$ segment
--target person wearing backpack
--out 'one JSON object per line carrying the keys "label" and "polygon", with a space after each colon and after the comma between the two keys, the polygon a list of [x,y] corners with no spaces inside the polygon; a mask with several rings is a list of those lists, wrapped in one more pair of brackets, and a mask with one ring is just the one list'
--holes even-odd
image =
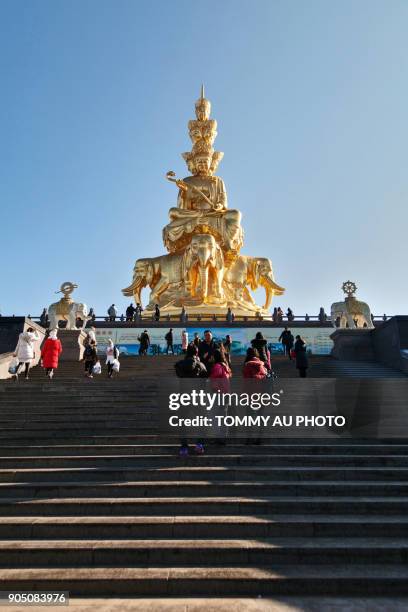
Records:
{"label": "person wearing backpack", "polygon": [[165,336],[166,344],[167,342],[166,352],[167,356],[169,354],[169,350],[171,350],[172,354],[174,355],[173,336],[173,328],[171,328],[167,334]]}
{"label": "person wearing backpack", "polygon": [[92,340],[86,344],[84,349],[83,358],[85,365],[85,376],[89,378],[93,378],[93,368],[98,360],[96,348],[96,343]]}
{"label": "person wearing backpack", "polygon": [[108,371],[108,377],[111,378],[113,374],[115,361],[117,361],[119,356],[119,351],[117,347],[113,343],[112,339],[108,339],[108,344],[106,350],[106,363]]}

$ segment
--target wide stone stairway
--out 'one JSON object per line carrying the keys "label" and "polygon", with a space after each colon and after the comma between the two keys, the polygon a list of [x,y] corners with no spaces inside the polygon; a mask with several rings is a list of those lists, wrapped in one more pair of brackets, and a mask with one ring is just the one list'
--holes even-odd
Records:
{"label": "wide stone stairway", "polygon": [[250,446],[244,444],[208,445],[205,455],[179,458],[177,441],[158,437],[155,428],[155,397],[162,378],[173,374],[174,357],[122,359],[122,372],[111,381],[104,374],[92,380],[84,379],[79,363],[63,363],[51,383],[39,368],[33,369],[30,381],[0,381],[0,590],[36,590],[69,591],[72,596],[206,597],[305,595],[396,595],[408,592],[408,444],[403,440],[277,439]]}

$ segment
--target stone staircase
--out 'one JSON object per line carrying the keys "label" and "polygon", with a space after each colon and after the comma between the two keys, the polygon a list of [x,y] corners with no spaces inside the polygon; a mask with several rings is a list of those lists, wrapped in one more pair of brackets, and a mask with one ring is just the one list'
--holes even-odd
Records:
{"label": "stone staircase", "polygon": [[[174,357],[122,359],[121,376],[110,381],[103,375],[92,380],[83,379],[80,363],[64,363],[51,383],[37,367],[28,380],[0,382],[0,590],[70,590],[71,596],[206,597],[307,596],[399,595],[408,592],[408,444],[404,440],[276,439],[250,446],[232,443],[225,446],[209,445],[204,456],[178,457],[176,441],[155,435],[155,399],[161,378],[173,374]],[[282,363],[290,375],[297,376],[292,364]]]}

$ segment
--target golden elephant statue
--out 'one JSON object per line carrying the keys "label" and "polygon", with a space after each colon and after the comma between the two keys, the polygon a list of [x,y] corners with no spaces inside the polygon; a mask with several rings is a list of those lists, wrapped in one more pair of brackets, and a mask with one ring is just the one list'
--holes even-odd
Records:
{"label": "golden elephant statue", "polygon": [[146,287],[150,287],[151,291],[149,303],[146,309],[151,311],[157,303],[161,308],[171,303],[181,303],[195,297],[204,302],[211,296],[223,300],[222,278],[224,261],[222,251],[211,234],[198,234],[192,236],[190,244],[182,254],[170,254],[152,258],[138,259],[135,264],[132,284],[121,292],[126,296],[133,297],[136,304],[141,302],[141,290]]}
{"label": "golden elephant statue", "polygon": [[150,287],[151,291],[149,303],[147,310],[152,309],[156,303],[162,306],[160,298],[163,294],[174,291],[178,296],[183,283],[182,270],[182,261],[185,257],[184,254],[173,254],[150,258],[143,258],[136,261],[134,268],[132,285],[122,290],[123,295],[133,297],[136,304],[142,303],[141,296],[141,290],[146,287]]}
{"label": "golden elephant statue", "polygon": [[258,308],[248,289],[255,290],[262,286],[265,290],[265,297],[264,310],[268,310],[271,304],[273,295],[282,295],[286,289],[276,284],[274,277],[271,261],[267,258],[255,257],[239,255],[229,268],[225,271],[224,278],[224,289],[229,302],[249,305]]}

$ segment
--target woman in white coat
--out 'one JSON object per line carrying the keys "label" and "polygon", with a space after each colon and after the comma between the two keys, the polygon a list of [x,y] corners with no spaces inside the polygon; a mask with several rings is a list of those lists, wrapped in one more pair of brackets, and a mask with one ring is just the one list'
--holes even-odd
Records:
{"label": "woman in white coat", "polygon": [[25,367],[25,381],[30,377],[28,376],[31,362],[35,357],[35,347],[34,343],[40,339],[39,335],[33,328],[29,327],[26,332],[23,332],[19,335],[19,339],[13,356],[18,358],[18,364],[15,376],[18,380],[18,375],[21,367],[24,363]]}
{"label": "woman in white coat", "polygon": [[112,339],[108,339],[108,344],[106,350],[106,362],[108,369],[108,377],[111,378],[113,374],[113,368],[115,360],[117,360],[119,356],[119,351],[112,341]]}

